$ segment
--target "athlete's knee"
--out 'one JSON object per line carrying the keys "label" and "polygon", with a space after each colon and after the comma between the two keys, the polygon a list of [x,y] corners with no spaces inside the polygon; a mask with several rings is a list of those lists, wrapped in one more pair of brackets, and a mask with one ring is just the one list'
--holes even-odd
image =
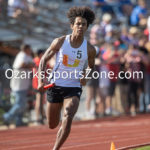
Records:
{"label": "athlete's knee", "polygon": [[70,108],[66,108],[65,112],[64,113],[64,119],[70,121],[68,120],[72,120],[75,114],[75,111],[74,110]]}
{"label": "athlete's knee", "polygon": [[70,132],[71,128],[71,126],[73,118],[68,116],[64,116],[63,118],[62,127],[63,132],[68,133]]}
{"label": "athlete's knee", "polygon": [[64,125],[65,123],[66,129],[70,130],[72,122],[74,115],[71,113],[65,113],[63,119],[63,121]]}
{"label": "athlete's knee", "polygon": [[71,119],[72,121],[76,112],[76,109],[72,108],[66,108],[65,113],[64,111],[64,116],[65,120],[71,121]]}
{"label": "athlete's knee", "polygon": [[64,116],[64,120],[68,121],[72,121],[74,116],[71,112],[70,114],[65,114]]}

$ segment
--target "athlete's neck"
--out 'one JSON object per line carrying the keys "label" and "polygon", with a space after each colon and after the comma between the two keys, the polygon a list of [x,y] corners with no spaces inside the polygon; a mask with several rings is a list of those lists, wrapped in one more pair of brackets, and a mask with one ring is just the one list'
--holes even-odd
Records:
{"label": "athlete's neck", "polygon": [[70,43],[73,48],[77,48],[81,46],[83,42],[84,38],[83,36],[79,36],[77,35],[71,34],[70,39]]}

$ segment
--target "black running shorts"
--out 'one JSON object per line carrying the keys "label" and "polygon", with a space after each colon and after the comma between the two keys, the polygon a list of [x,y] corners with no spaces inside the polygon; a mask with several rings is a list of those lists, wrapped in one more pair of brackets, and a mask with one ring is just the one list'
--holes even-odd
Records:
{"label": "black running shorts", "polygon": [[60,103],[64,101],[64,99],[69,98],[75,96],[77,96],[80,100],[80,97],[82,93],[82,89],[78,87],[67,87],[55,86],[53,87],[48,89],[47,92],[47,98],[48,102],[53,103]]}

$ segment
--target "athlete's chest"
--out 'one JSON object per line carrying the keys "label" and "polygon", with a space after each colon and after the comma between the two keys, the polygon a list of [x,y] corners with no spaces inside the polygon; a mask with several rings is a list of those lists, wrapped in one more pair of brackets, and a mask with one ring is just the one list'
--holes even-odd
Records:
{"label": "athlete's chest", "polygon": [[63,47],[61,50],[61,56],[63,65],[64,65],[68,67],[78,67],[79,65],[84,63],[87,59],[87,51],[86,47],[74,48],[67,46],[69,47]]}

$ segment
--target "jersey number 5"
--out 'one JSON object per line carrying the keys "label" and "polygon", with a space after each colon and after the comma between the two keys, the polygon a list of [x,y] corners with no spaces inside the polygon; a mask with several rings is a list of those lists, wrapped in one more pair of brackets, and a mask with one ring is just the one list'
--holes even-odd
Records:
{"label": "jersey number 5", "polygon": [[80,50],[78,50],[77,53],[77,58],[80,59],[81,59],[82,55],[82,51]]}

